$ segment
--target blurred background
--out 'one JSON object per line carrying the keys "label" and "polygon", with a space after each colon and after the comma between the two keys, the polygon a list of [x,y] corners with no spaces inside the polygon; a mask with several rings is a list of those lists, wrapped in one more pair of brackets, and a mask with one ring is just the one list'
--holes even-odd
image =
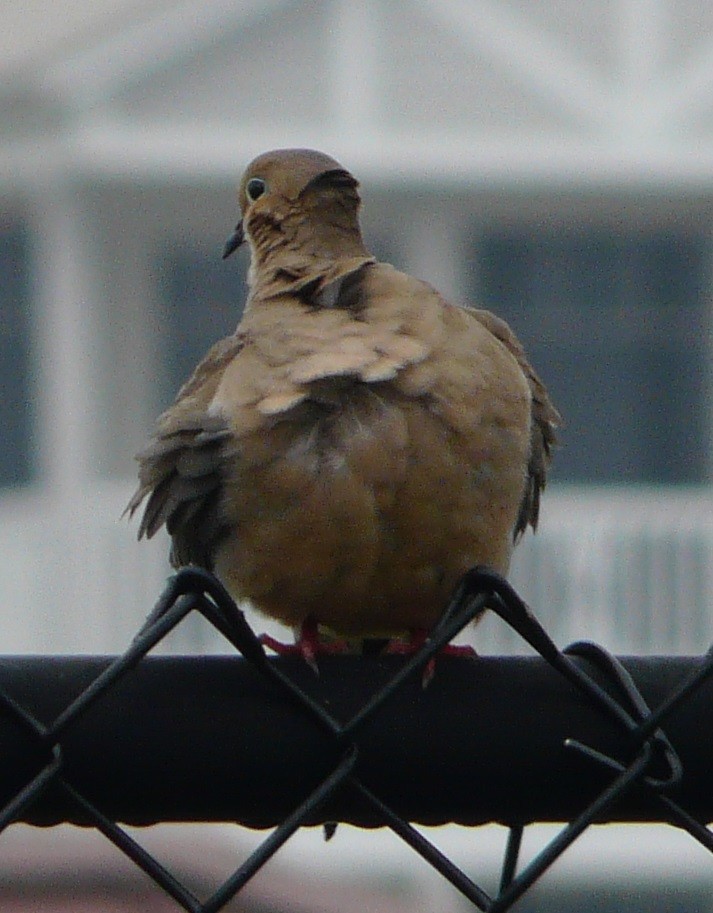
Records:
{"label": "blurred background", "polygon": [[[593,638],[617,653],[700,653],[713,638],[713,5],[703,0],[238,0],[0,1],[0,539],[0,652],[97,652],[122,651],[155,600],[168,573],[166,539],[138,545],[121,512],[136,483],[133,455],[145,442],[157,415],[210,344],[236,327],[245,293],[246,256],[220,262],[221,245],[238,218],[235,185],[246,162],[269,147],[308,146],[334,155],[362,181],[364,231],[375,254],[435,285],[454,300],[491,308],[511,322],[563,414],[565,425],[537,535],[525,537],[512,577],[558,644]],[[713,863],[688,840],[682,846],[664,829],[605,829],[581,842],[577,865],[558,864],[520,910],[713,910]],[[361,910],[462,910],[463,904],[388,836],[343,829],[327,848],[306,834],[279,855],[273,882],[290,885],[279,897],[257,892],[232,910],[348,910],[339,884],[348,877]],[[103,909],[121,909],[122,862],[99,848],[85,878],[57,848],[88,839],[67,831],[40,868],[26,862],[51,837],[18,827],[0,839],[0,900],[5,909],[80,909],[78,882],[101,894]],[[504,837],[496,828],[467,833],[449,828],[440,837],[487,867]],[[225,648],[205,627],[187,622],[166,648],[185,652]],[[519,644],[500,624],[488,619],[474,636],[479,651],[519,651]],[[253,837],[218,828],[211,837],[228,859]],[[195,832],[173,829],[165,852],[185,855]],[[634,842],[654,863],[618,862],[620,849]],[[64,907],[58,886],[68,871],[74,879]],[[143,909],[167,910],[153,893]]]}

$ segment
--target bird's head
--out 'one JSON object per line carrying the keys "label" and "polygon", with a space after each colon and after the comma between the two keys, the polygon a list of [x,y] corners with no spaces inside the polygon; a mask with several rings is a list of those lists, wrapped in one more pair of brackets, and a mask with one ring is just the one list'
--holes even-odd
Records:
{"label": "bird's head", "polygon": [[314,256],[344,255],[364,252],[358,220],[359,197],[357,180],[334,159],[321,152],[305,149],[281,149],[264,153],[250,163],[243,174],[238,195],[242,217],[223,248],[223,259],[228,258],[246,239],[250,244],[252,256],[260,263],[276,250],[286,247]]}

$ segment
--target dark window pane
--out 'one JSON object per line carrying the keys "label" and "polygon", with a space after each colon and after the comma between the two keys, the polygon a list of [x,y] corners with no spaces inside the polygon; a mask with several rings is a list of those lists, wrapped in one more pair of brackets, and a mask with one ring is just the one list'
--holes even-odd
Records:
{"label": "dark window pane", "polygon": [[699,238],[662,236],[626,237],[612,233],[561,237],[516,235],[488,237],[484,242],[480,267],[480,300],[511,323],[566,419],[553,477],[574,482],[701,482],[706,474],[705,381],[708,354],[707,307],[704,292],[709,250]]}
{"label": "dark window pane", "polygon": [[246,255],[237,255],[228,261],[221,261],[218,254],[182,250],[168,254],[163,261],[163,302],[164,306],[162,334],[163,350],[163,387],[162,406],[172,401],[180,386],[187,380],[197,363],[215,342],[234,331],[242,313],[247,292],[246,279]]}
{"label": "dark window pane", "polygon": [[25,233],[18,228],[0,226],[0,389],[3,393],[0,397],[0,487],[29,482],[34,474],[32,456],[33,411],[31,400],[30,357],[31,332],[29,312],[28,271],[28,245]]}

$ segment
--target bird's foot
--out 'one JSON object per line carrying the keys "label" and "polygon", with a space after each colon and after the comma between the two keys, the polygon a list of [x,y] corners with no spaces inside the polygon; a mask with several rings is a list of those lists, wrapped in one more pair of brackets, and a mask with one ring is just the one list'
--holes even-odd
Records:
{"label": "bird's foot", "polygon": [[326,641],[320,637],[317,622],[311,619],[307,619],[300,625],[299,634],[294,643],[290,644],[279,641],[267,634],[263,634],[258,637],[261,644],[279,655],[292,655],[296,654],[302,657],[313,670],[315,674],[319,674],[317,659],[318,654],[327,655],[340,654],[349,652],[347,643],[338,639]]}
{"label": "bird's foot", "polygon": [[[395,638],[388,643],[384,651],[386,655],[402,655],[409,656],[418,652],[426,642],[430,634],[429,629],[420,628],[411,630],[407,638]],[[468,645],[446,644],[438,650],[437,654],[431,657],[424,668],[422,676],[422,685],[425,689],[434,677],[437,657],[448,656],[455,656],[472,658],[478,655],[474,648]]]}

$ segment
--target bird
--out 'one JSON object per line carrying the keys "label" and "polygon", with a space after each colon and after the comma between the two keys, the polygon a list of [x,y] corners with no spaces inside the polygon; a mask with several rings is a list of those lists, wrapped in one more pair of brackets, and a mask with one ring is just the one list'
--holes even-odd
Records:
{"label": "bird", "polygon": [[151,538],[164,525],[170,535],[173,566],[197,565],[214,573],[236,600],[249,600],[258,611],[292,628],[307,660],[332,636],[348,640],[415,638],[438,622],[463,574],[477,564],[507,575],[514,545],[529,526],[535,529],[561,417],[511,328],[491,312],[450,303],[431,285],[375,258],[365,246],[359,222],[359,182],[332,156],[310,149],[278,149],[261,154],[247,166],[238,189],[240,218],[222,253],[225,259],[246,242],[250,251],[247,302],[235,332],[214,344],[158,420],[154,438],[138,456],[139,484],[126,509],[131,516],[144,504],[137,536]]}

